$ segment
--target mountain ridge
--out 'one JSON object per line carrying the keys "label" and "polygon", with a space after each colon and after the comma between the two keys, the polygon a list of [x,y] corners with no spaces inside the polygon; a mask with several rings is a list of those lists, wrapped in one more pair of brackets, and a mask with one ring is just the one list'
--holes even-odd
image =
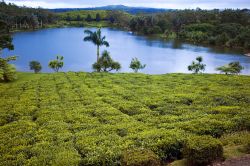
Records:
{"label": "mountain ridge", "polygon": [[85,10],[114,10],[127,12],[131,14],[146,13],[160,13],[174,10],[176,9],[169,9],[159,8],[141,7],[133,7],[122,5],[109,5],[105,6],[98,7],[80,8],[62,8],[48,9],[51,11],[59,13],[62,12],[74,11]]}

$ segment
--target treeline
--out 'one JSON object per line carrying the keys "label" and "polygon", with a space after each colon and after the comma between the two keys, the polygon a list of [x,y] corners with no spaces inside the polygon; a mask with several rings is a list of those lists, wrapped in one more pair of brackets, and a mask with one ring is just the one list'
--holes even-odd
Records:
{"label": "treeline", "polygon": [[215,10],[203,10],[199,9],[191,10],[173,10],[162,13],[144,14],[131,15],[131,14],[121,11],[115,10],[106,10],[76,11],[60,13],[53,13],[47,10],[39,8],[38,9],[23,7],[19,7],[13,4],[7,4],[4,2],[0,2],[0,20],[4,21],[9,25],[11,30],[34,29],[44,27],[47,25],[64,26],[90,26],[117,27],[141,34],[148,35],[158,35],[170,39],[179,39],[196,44],[210,44],[210,45],[234,48],[243,48],[250,51],[250,10],[246,9],[240,10],[227,9],[223,10],[213,9]]}
{"label": "treeline", "polygon": [[231,9],[221,10],[216,9],[212,10],[206,10],[196,9],[194,10],[175,10],[162,13],[132,15],[122,11],[111,10],[81,11],[75,11],[59,14],[59,19],[68,22],[74,21],[79,23],[90,22],[106,22],[108,26],[123,28],[139,34],[150,35],[159,35],[169,39],[173,39],[177,38],[186,41],[196,44],[208,44],[217,46],[230,47],[234,48],[237,47],[249,50],[250,48],[250,10],[246,9],[242,10],[235,10]]}
{"label": "treeline", "polygon": [[3,1],[1,2],[0,3],[0,20],[6,22],[11,29],[12,30],[32,29],[35,29],[44,27],[48,24],[53,24],[56,20],[56,15],[49,11],[41,8],[35,9],[36,8],[21,7],[17,6],[14,4],[10,3],[8,4]]}
{"label": "treeline", "polygon": [[112,12],[110,18],[112,18],[113,22],[118,24],[124,26],[134,32],[147,35],[157,34],[161,34],[168,38],[178,38],[189,42],[196,43],[210,44],[213,45],[231,47],[241,47],[246,49],[250,49],[250,10],[233,10],[229,9],[223,10],[203,10],[197,9],[195,10],[179,10],[162,13],[159,14],[141,15],[126,17],[126,14],[119,12]]}

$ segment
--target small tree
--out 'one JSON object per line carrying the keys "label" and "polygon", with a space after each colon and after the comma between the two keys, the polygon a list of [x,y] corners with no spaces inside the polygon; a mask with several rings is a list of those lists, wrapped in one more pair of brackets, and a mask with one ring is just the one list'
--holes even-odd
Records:
{"label": "small tree", "polygon": [[130,64],[130,68],[134,70],[135,74],[136,73],[139,71],[137,70],[141,70],[145,68],[146,66],[146,64],[142,65],[140,61],[136,58],[133,58]]}
{"label": "small tree", "polygon": [[228,64],[220,67],[216,68],[216,70],[222,72],[220,73],[231,74],[239,74],[244,68],[245,67],[241,66],[240,62],[232,62]]}
{"label": "small tree", "polygon": [[114,70],[118,71],[119,69],[120,71],[121,67],[120,63],[117,62],[112,59],[109,52],[105,50],[102,54],[102,55],[97,62],[93,64],[93,69],[99,72],[108,72]]}
{"label": "small tree", "polygon": [[77,14],[76,21],[81,21],[81,17],[82,16],[78,15]]}
{"label": "small tree", "polygon": [[97,13],[96,16],[96,20],[97,22],[101,21],[101,17],[99,13]]}
{"label": "small tree", "polygon": [[196,74],[199,73],[203,73],[201,72],[206,70],[205,69],[206,65],[204,64],[202,64],[203,58],[200,56],[196,58],[196,61],[198,62],[193,61],[191,65],[188,66],[188,70],[190,71],[194,71],[192,72]]}
{"label": "small tree", "polygon": [[32,61],[29,63],[30,69],[30,70],[34,70],[35,73],[39,73],[41,71],[42,67],[40,63],[41,62],[36,61]]}
{"label": "small tree", "polygon": [[62,56],[58,56],[57,55],[56,60],[53,60],[49,62],[49,67],[55,71],[56,72],[58,72],[60,68],[62,68],[64,64],[63,59],[65,58]]}
{"label": "small tree", "polygon": [[91,22],[92,20],[92,18],[90,14],[88,14],[85,20],[88,22]]}

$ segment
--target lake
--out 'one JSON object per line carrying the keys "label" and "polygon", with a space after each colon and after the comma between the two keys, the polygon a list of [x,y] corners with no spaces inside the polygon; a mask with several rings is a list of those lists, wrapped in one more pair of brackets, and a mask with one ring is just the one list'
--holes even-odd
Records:
{"label": "lake", "polygon": [[[120,62],[122,66],[121,72],[132,72],[129,65],[133,57],[137,57],[142,63],[148,65],[141,72],[149,74],[180,73],[188,73],[187,66],[198,56],[202,56],[206,65],[206,73],[216,73],[215,68],[229,63],[233,61],[239,61],[244,67],[243,74],[250,74],[250,57],[245,56],[240,52],[234,52],[231,50],[217,49],[209,47],[197,46],[190,44],[151,38],[140,36],[124,31],[108,28],[103,28],[102,32],[106,37],[107,41],[110,43],[110,47],[101,47],[102,52],[105,48],[110,52],[113,59]],[[54,29],[46,29],[29,32],[18,32],[13,35],[13,42],[15,46],[15,50],[11,51],[4,50],[4,55],[18,55],[18,60],[14,63],[19,71],[29,71],[29,61],[34,60],[40,61],[43,67],[42,72],[52,72],[52,70],[48,68],[48,61],[55,59],[56,55],[63,55],[65,64],[62,71],[81,71],[92,72],[92,65],[96,60],[96,46],[89,42],[83,42],[84,35],[84,28],[56,28]],[[95,30],[93,27],[88,29]]]}

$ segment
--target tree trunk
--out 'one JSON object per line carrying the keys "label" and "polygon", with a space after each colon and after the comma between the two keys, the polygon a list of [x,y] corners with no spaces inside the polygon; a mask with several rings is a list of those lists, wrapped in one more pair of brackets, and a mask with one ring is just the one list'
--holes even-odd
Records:
{"label": "tree trunk", "polygon": [[100,49],[98,44],[97,47],[97,63],[99,59],[99,49]]}

